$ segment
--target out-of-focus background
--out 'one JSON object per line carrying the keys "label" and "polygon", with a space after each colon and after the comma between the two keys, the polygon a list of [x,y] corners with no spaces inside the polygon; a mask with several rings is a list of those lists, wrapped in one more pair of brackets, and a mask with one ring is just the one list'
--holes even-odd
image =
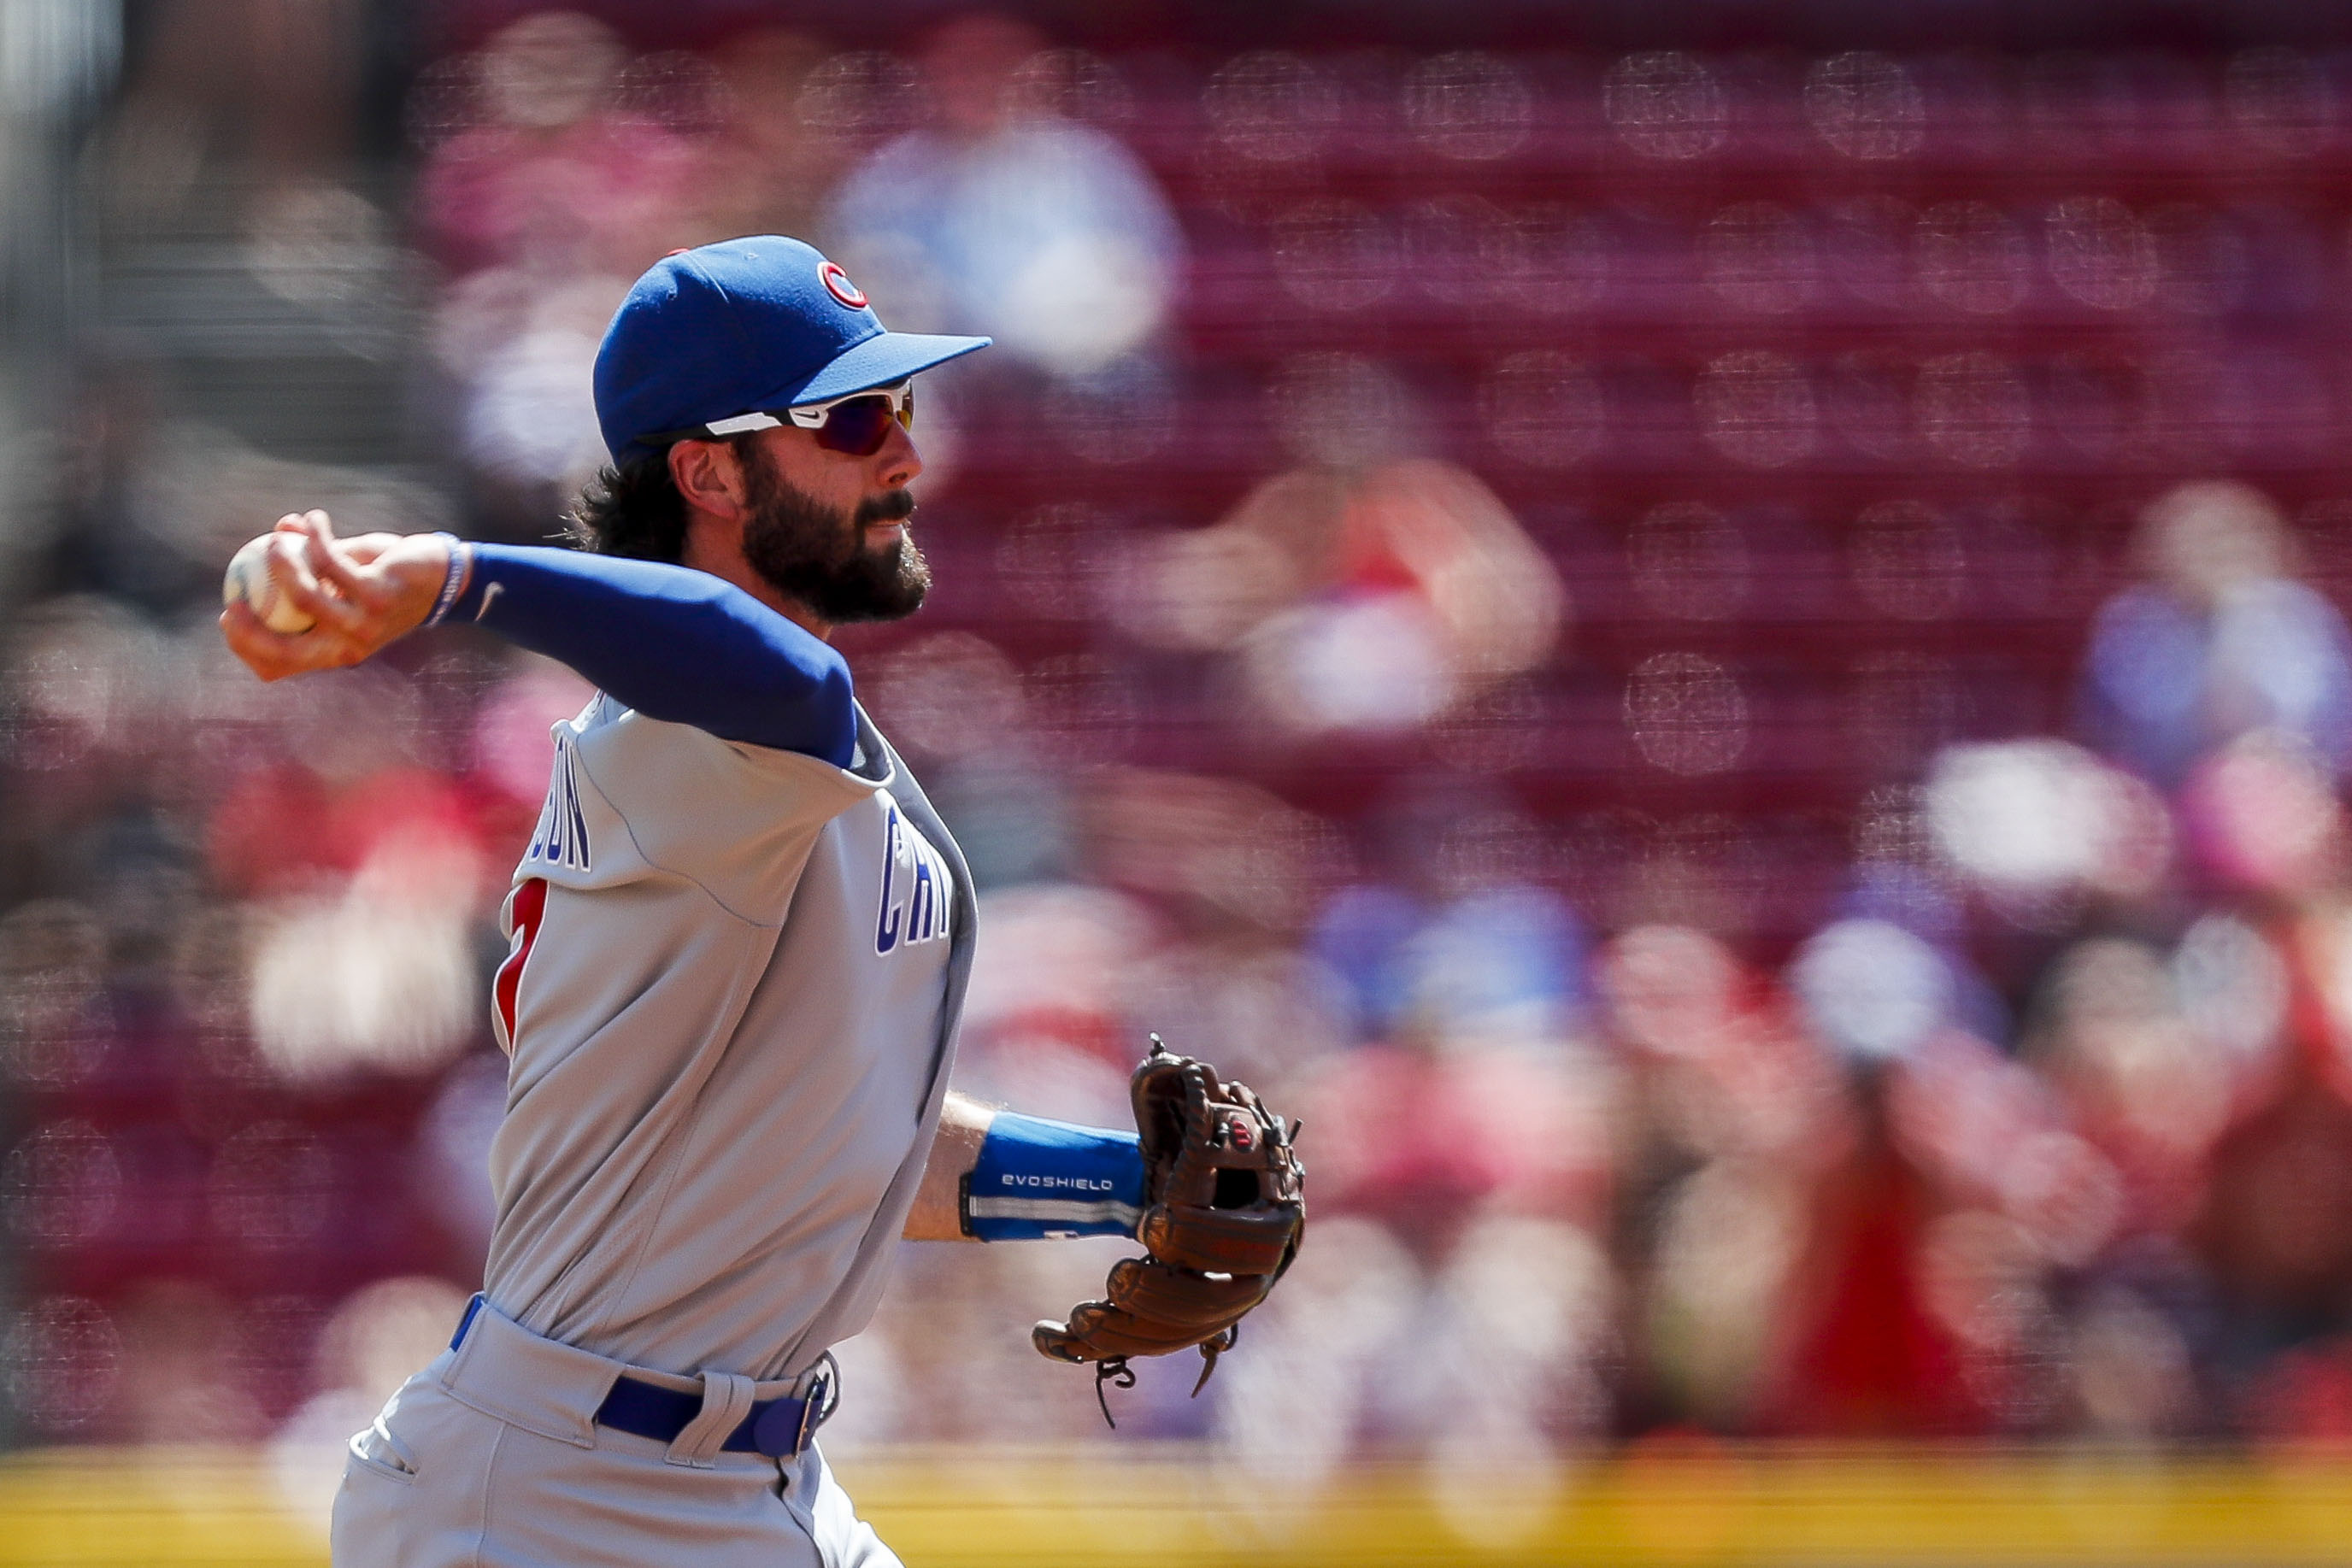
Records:
{"label": "out-of-focus background", "polygon": [[462,630],[418,635],[366,668],[265,689],[226,657],[212,622],[226,556],[285,509],[324,505],[341,525],[539,541],[601,457],[586,373],[628,280],[673,246],[779,230],[825,246],[898,328],[993,332],[996,350],[924,379],[921,538],[940,586],[914,622],[847,636],[864,699],[927,781],[980,879],[984,925],[960,1081],[1034,1113],[1115,1124],[1144,1030],[1213,1058],[1305,1119],[1316,1222],[1298,1266],[1197,1401],[1190,1361],[1150,1364],[1106,1432],[1087,1378],[1034,1355],[1026,1325],[1093,1291],[1119,1246],[909,1247],[879,1321],[853,1343],[828,1451],[908,1561],[1543,1560],[2339,1561],[2351,1556],[2352,1238],[2352,16],[2312,5],[783,5],[754,0],[0,0],[0,1562],[317,1561],[343,1437],[442,1342],[478,1276],[503,1069],[484,1006],[499,904],[580,681]]}

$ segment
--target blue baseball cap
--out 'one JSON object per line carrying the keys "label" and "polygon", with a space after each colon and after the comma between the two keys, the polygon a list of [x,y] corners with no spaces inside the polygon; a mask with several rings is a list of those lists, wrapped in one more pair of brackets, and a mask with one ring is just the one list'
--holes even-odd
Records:
{"label": "blue baseball cap", "polygon": [[651,453],[685,434],[746,414],[815,403],[902,382],[916,373],[991,344],[991,338],[889,332],[842,268],[803,242],[779,235],[754,235],[674,252],[646,271],[635,284],[609,326],[595,361],[593,389],[602,434],[616,464]]}

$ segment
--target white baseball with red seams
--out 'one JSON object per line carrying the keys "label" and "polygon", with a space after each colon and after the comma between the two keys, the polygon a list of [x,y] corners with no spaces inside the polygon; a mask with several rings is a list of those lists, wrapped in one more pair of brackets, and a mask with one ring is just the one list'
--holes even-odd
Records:
{"label": "white baseball with red seams", "polygon": [[313,617],[292,603],[281,587],[281,574],[315,587],[316,580],[294,559],[272,549],[272,539],[296,536],[261,535],[241,547],[231,559],[225,574],[222,591],[224,606],[245,601],[269,630],[292,636],[308,631],[315,624]]}

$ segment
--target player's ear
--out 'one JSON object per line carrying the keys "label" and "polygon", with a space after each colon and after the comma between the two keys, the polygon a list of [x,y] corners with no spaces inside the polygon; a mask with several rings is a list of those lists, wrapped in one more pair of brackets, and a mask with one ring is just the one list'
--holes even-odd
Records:
{"label": "player's ear", "polygon": [[673,482],[690,509],[698,509],[730,518],[741,510],[745,496],[740,455],[731,443],[689,439],[676,442],[669,447],[667,457]]}

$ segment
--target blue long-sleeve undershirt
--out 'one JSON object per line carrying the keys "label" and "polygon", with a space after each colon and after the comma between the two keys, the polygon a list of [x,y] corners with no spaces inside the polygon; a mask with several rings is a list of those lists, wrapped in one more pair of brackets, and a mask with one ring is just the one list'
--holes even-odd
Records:
{"label": "blue long-sleeve undershirt", "polygon": [[618,702],[652,718],[690,725],[724,739],[803,753],[846,768],[855,754],[856,720],[851,674],[843,655],[817,637],[721,579],[685,567],[554,549],[475,544],[470,579],[446,619],[476,622],[507,639],[567,664]]}

